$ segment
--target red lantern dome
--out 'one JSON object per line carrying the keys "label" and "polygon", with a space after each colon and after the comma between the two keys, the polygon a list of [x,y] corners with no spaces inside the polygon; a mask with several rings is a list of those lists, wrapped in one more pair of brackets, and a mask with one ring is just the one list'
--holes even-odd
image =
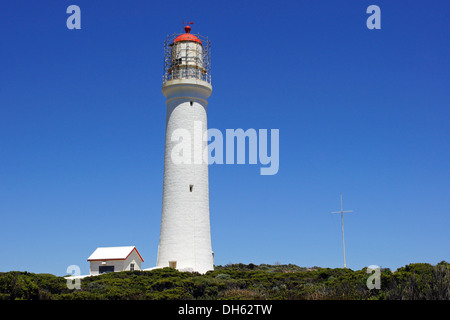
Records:
{"label": "red lantern dome", "polygon": [[185,41],[189,41],[196,42],[202,45],[202,42],[195,36],[191,34],[190,35],[191,28],[188,24],[185,28],[185,34],[180,35],[174,39],[174,43],[177,42]]}

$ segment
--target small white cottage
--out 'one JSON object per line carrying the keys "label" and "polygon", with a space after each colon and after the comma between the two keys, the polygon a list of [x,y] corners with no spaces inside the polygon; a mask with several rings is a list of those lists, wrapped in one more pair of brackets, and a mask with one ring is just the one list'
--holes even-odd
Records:
{"label": "small white cottage", "polygon": [[141,270],[141,263],[144,261],[135,246],[123,246],[121,247],[100,247],[95,250],[88,259],[90,263],[90,275],[96,275],[109,272],[130,271]]}

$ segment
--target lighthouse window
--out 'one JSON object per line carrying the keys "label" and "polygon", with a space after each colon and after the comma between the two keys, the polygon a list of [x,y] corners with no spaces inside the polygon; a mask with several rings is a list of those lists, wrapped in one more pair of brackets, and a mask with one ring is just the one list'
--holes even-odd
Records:
{"label": "lighthouse window", "polygon": [[193,101],[190,101],[190,106],[193,106]]}
{"label": "lighthouse window", "polygon": [[191,185],[189,186],[190,192],[193,192],[193,185]]}

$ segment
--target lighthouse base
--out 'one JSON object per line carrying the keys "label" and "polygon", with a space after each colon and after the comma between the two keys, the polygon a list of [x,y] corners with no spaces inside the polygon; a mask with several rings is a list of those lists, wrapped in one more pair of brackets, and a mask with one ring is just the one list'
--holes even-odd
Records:
{"label": "lighthouse base", "polygon": [[[197,272],[192,268],[173,268],[177,270],[177,271],[184,272],[192,272],[190,273]],[[152,271],[157,269],[161,269],[165,267],[161,267],[155,266],[157,267],[148,268],[141,270],[144,271]],[[200,273],[203,274],[205,273]]]}

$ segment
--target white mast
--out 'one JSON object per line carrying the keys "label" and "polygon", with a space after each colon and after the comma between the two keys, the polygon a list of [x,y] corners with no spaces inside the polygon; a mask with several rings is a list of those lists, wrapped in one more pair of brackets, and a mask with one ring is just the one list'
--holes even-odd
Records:
{"label": "white mast", "polygon": [[346,213],[353,212],[353,210],[345,211],[343,209],[342,192],[340,194],[341,210],[336,212],[331,212],[334,213],[341,213],[342,234],[343,249],[344,267],[345,269],[346,267],[346,262],[345,249],[345,245],[344,228],[344,223],[343,214]]}

